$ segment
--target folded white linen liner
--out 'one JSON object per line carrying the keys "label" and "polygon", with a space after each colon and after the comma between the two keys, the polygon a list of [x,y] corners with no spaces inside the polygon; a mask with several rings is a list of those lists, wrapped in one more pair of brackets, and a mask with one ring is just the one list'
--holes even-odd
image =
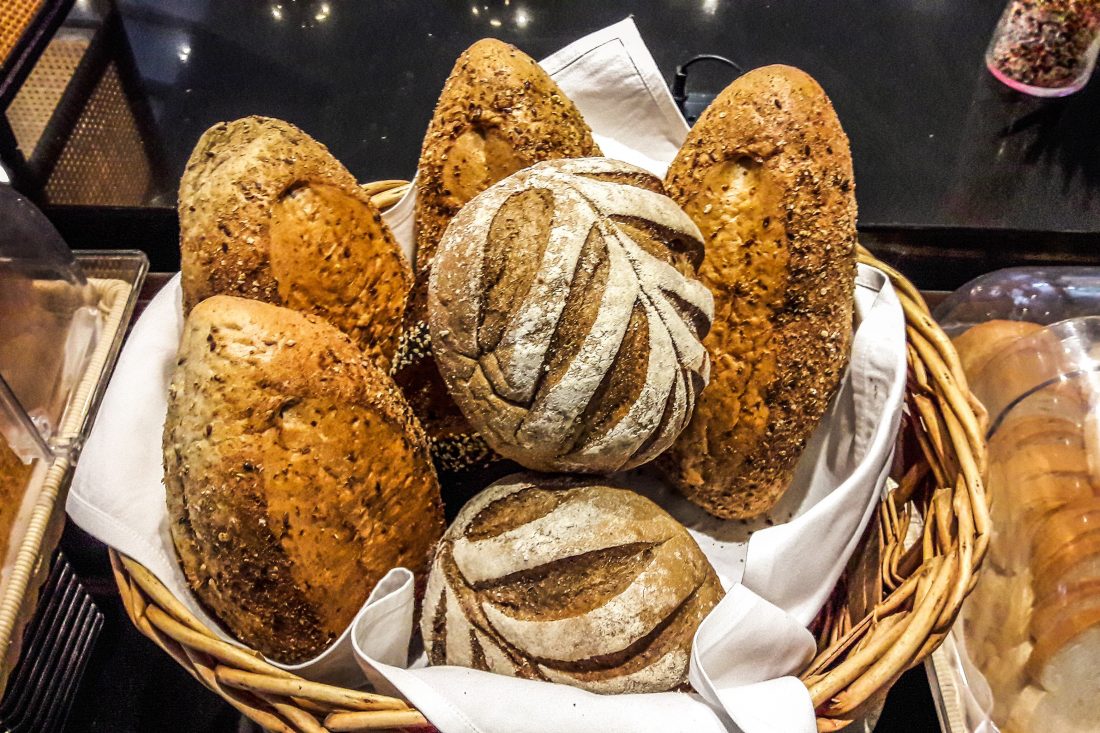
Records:
{"label": "folded white linen liner", "polygon": [[[406,669],[413,614],[412,576],[406,569],[393,569],[378,585],[347,631],[319,657],[301,665],[279,665],[312,679],[359,687],[366,677],[379,689],[407,697],[439,730],[488,733],[695,731],[817,731],[807,689],[793,676],[813,656],[814,642],[806,628],[832,589],[881,497],[900,420],[906,372],[904,321],[900,305],[885,275],[860,265],[856,287],[857,325],[850,367],[835,399],[799,464],[794,485],[768,517],[752,523],[716,520],[644,475],[619,477],[660,503],[690,529],[730,592],[699,628],[693,650],[690,680],[697,693],[600,696],[562,685],[518,679],[456,667],[425,668],[423,656]],[[73,520],[92,535],[144,565],[194,614],[229,639],[191,596],[172,547],[164,496],[161,441],[168,385],[183,324],[178,275],[151,302],[127,342],[74,477],[67,508]],[[628,19],[582,39],[540,62],[584,114],[605,154],[663,174],[688,130],[633,22]],[[412,255],[412,194],[384,215],[408,255]]]}

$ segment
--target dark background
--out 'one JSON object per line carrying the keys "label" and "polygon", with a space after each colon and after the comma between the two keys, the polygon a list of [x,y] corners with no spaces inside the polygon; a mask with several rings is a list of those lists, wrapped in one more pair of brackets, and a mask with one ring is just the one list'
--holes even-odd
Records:
{"label": "dark background", "polygon": [[[1066,100],[1040,101],[1010,92],[985,71],[982,56],[1005,0],[663,0],[650,2],[514,0],[445,0],[78,0],[67,25],[94,33],[98,63],[117,68],[125,103],[135,119],[148,175],[138,185],[103,174],[110,166],[75,168],[64,173],[85,193],[73,198],[47,183],[62,167],[32,166],[20,183],[75,247],[144,249],[159,272],[178,268],[175,198],[179,176],[196,139],[214,122],[256,113],[290,120],[327,145],[361,181],[411,177],[436,97],[457,55],[480,36],[509,40],[537,59],[592,31],[632,15],[667,81],[678,65],[701,53],[723,54],[747,69],[769,63],[793,63],[814,75],[831,97],[852,142],[863,242],[926,288],[951,288],[997,267],[1026,263],[1098,264],[1100,239],[1100,89],[1096,83]],[[235,712],[201,687],[131,627],[119,605],[102,547],[71,526],[62,545],[108,617],[70,721],[69,731],[248,731]],[[909,672],[890,693],[879,731],[932,731],[938,727],[922,667]],[[730,69],[718,65],[693,68],[688,89],[697,94],[714,94],[734,78]],[[102,124],[91,151],[106,156],[113,135],[124,135],[124,125]],[[55,152],[81,129],[80,122],[60,125],[44,147]],[[137,175],[125,166],[111,175]]]}

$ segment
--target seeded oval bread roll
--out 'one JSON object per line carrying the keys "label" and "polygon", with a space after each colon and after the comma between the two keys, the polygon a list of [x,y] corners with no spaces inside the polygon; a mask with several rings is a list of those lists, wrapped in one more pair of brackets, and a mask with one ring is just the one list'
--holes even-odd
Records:
{"label": "seeded oval bread roll", "polygon": [[437,245],[451,219],[467,201],[510,174],[543,160],[601,154],[580,112],[536,62],[515,47],[495,39],[481,39],[465,51],[457,61],[444,86],[424,140],[418,167],[416,208],[417,270],[421,270],[431,263]]}
{"label": "seeded oval bread roll", "polygon": [[429,577],[421,626],[430,663],[459,665],[514,676],[568,684],[598,693],[658,692],[673,689],[685,683],[693,635],[701,621],[720,600],[723,591],[714,571],[690,534],[657,505],[633,492],[590,480],[522,473],[498,481],[466,504],[439,544]]}
{"label": "seeded oval bread roll", "polygon": [[439,489],[422,432],[392,381],[340,332],[325,322],[276,305],[217,295],[198,304],[188,316],[171,385],[163,439],[166,489],[172,536],[186,577],[197,597],[237,638],[275,660],[295,664],[317,655],[345,629],[380,578],[394,566],[422,571],[443,528]]}
{"label": "seeded oval bread roll", "polygon": [[449,225],[433,265],[429,287],[430,328],[436,361],[453,398],[474,427],[496,451],[530,469],[546,471],[614,472],[642,465],[666,449],[685,426],[709,373],[709,357],[701,342],[712,317],[712,296],[694,274],[703,254],[699,229],[663,191],[659,179],[639,168],[603,157],[542,162],[503,180],[469,202]]}
{"label": "seeded oval bread roll", "polygon": [[470,47],[459,58],[445,84],[424,140],[417,174],[416,227],[416,283],[408,299],[400,351],[393,374],[428,433],[437,466],[444,471],[463,471],[487,464],[499,458],[474,430],[449,396],[435,365],[427,322],[427,283],[436,248],[453,215],[477,194],[516,171],[543,160],[601,154],[581,113],[534,60],[511,45],[492,39],[482,39]]}
{"label": "seeded oval bread roll", "polygon": [[397,345],[404,302],[412,282],[411,270],[380,214],[347,171],[325,147],[291,124],[271,118],[250,117],[213,126],[199,140],[181,179],[179,201],[182,282],[185,313],[203,299],[216,294],[234,295],[286,306],[325,318],[349,335],[355,343],[388,369]]}
{"label": "seeded oval bread roll", "polygon": [[667,478],[690,500],[720,518],[752,517],[768,510],[786,490],[806,442],[820,420],[847,364],[853,331],[856,219],[852,166],[847,139],[827,97],[811,76],[789,66],[769,66],[747,73],[725,89],[700,118],[668,170],[665,187],[703,232],[707,250],[699,275],[715,296],[715,319],[705,343],[714,363],[710,383],[698,402],[691,423],[659,463]]}

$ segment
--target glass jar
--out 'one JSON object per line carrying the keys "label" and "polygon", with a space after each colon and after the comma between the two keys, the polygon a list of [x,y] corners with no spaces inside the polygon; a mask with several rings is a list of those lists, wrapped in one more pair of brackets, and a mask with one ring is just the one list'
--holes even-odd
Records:
{"label": "glass jar", "polygon": [[986,54],[986,64],[995,77],[1015,90],[1035,96],[1056,97],[1071,94],[1085,86],[1092,72],[1100,45],[1100,3],[1095,0],[1010,0],[995,30]]}

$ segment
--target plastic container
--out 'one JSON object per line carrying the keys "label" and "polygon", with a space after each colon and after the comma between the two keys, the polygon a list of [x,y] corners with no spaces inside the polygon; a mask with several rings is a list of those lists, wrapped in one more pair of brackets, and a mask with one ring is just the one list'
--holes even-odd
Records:
{"label": "plastic container", "polygon": [[[1012,269],[989,274],[961,288],[936,311],[955,341],[973,391],[988,411],[988,490],[991,496],[993,532],[981,579],[964,606],[952,643],[939,653],[935,672],[944,698],[952,697],[956,709],[942,718],[965,722],[962,731],[999,730],[1017,733],[1096,730],[1100,719],[1100,675],[1095,674],[1095,660],[1100,658],[1100,269],[1078,268]],[[944,685],[945,667],[953,678]]]}
{"label": "plastic container", "polygon": [[986,53],[986,65],[996,78],[1017,91],[1040,97],[1057,97],[1075,93],[1087,83],[1095,64],[1100,42],[1100,10],[1095,0],[1010,0],[995,30]]}
{"label": "plastic container", "polygon": [[97,297],[74,258],[54,228],[36,208],[6,185],[0,185],[0,435],[13,453],[25,463],[70,451],[71,447],[58,437],[59,422],[102,329],[102,317],[97,307]]}

